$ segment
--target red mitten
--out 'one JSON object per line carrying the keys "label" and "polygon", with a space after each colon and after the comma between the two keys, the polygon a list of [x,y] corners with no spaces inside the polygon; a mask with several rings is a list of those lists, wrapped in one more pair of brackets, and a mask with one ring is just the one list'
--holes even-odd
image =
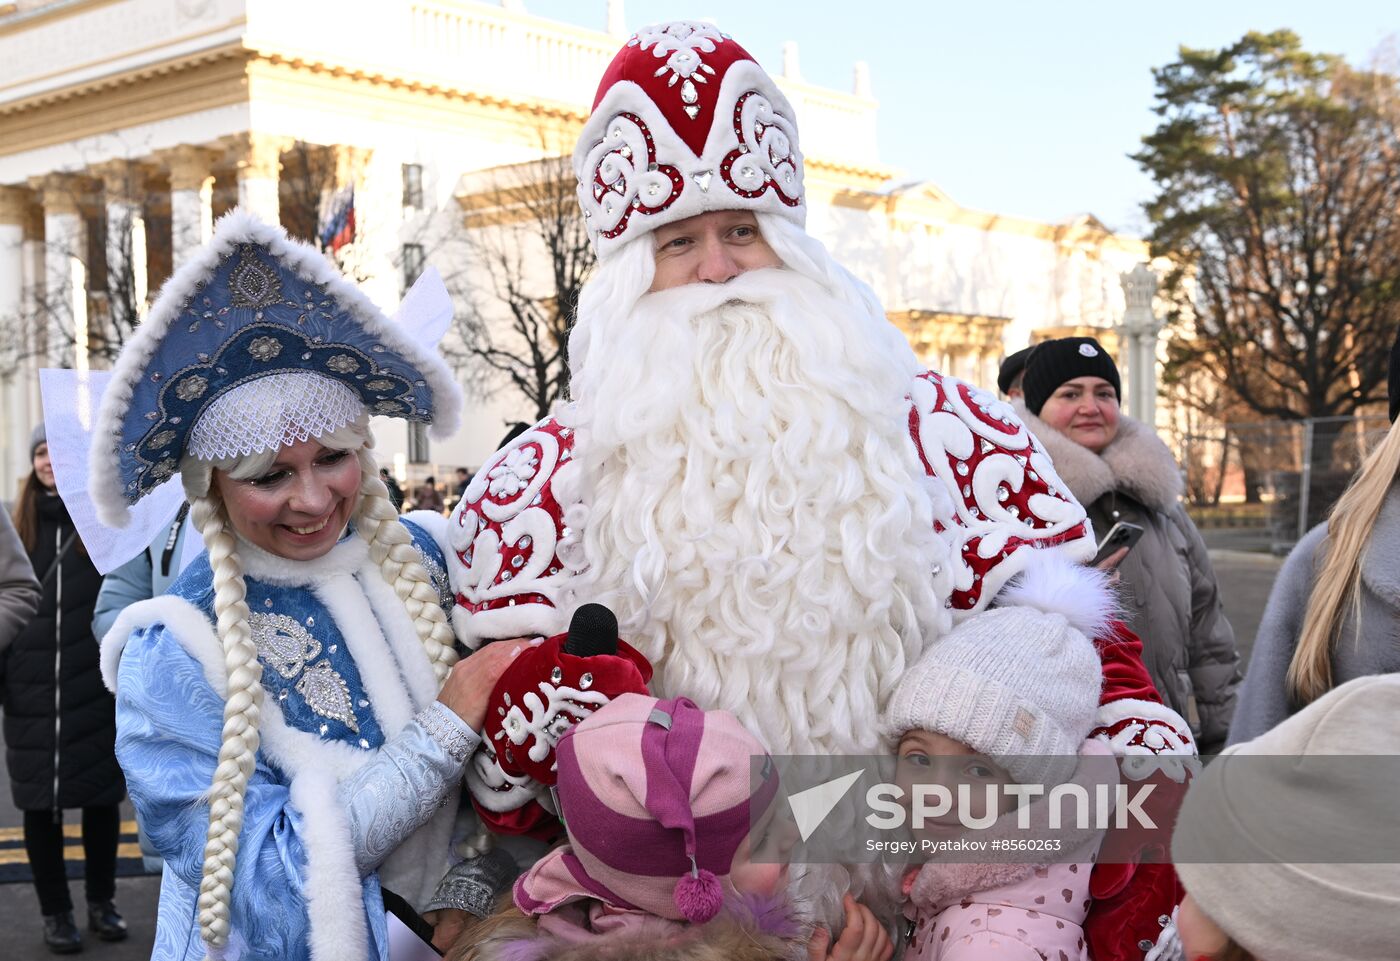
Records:
{"label": "red mitten", "polygon": [[483,728],[484,748],[468,771],[467,784],[481,818],[497,833],[516,834],[537,831],[549,815],[537,801],[543,790],[556,782],[555,748],[567,730],[622,693],[646,693],[653,669],[645,657],[617,637],[616,617],[604,606],[590,603],[575,611],[568,633],[553,636],[539,646],[523,650],[498,681],[488,702],[487,719]]}

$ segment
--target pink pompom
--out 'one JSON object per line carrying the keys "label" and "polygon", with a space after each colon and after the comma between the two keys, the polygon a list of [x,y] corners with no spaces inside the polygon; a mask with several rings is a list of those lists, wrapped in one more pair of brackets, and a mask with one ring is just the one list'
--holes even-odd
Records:
{"label": "pink pompom", "polygon": [[690,922],[699,924],[709,921],[718,914],[723,902],[723,891],[719,879],[711,872],[701,868],[696,874],[683,876],[676,883],[673,898],[682,915]]}

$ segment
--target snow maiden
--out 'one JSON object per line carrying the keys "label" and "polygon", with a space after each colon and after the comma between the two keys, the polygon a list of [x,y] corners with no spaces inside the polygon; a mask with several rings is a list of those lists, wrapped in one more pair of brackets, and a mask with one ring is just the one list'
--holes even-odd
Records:
{"label": "snow maiden", "polygon": [[178,473],[207,549],[163,596],[128,607],[102,642],[103,678],[117,696],[117,751],[135,805],[165,861],[153,959],[217,957],[300,959],[388,958],[384,888],[423,911],[446,873],[460,780],[492,685],[517,645],[497,644],[456,665],[441,558],[431,532],[397,517],[372,456],[371,413],[431,423],[439,434],[454,429],[461,400],[450,372],[434,352],[384,316],[318,253],[242,212],[222,219],[210,244],[174,276],[115,366],[94,432],[90,492],[103,523],[122,527],[137,500]]}

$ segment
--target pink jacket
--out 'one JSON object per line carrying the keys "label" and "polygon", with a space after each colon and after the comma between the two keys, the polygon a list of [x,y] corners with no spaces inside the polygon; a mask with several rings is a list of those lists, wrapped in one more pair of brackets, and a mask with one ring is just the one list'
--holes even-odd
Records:
{"label": "pink jacket", "polygon": [[[1008,961],[1089,961],[1082,925],[1090,904],[1089,879],[1093,860],[1033,868],[1017,865],[926,865],[915,880],[905,912],[912,929],[905,958],[911,961],[973,961],[987,957]],[[988,869],[1003,877],[1010,873],[1026,872],[1023,878],[964,895],[947,897],[927,906],[918,906],[921,882],[929,868],[937,868],[945,877],[952,867],[974,884],[973,872],[981,872],[988,881]]]}
{"label": "pink jacket", "polygon": [[[1057,831],[1067,853],[1060,863],[1038,864],[932,862],[911,870],[905,879],[906,917],[910,921],[906,959],[913,961],[974,961],[985,958],[1000,961],[1090,961],[1083,924],[1091,906],[1090,879],[1103,834],[1092,827]],[[1117,782],[1117,766],[1102,763],[1112,759],[1108,749],[1095,741],[1085,741],[1073,779],[1091,793],[1103,778]],[[1042,826],[1048,816],[1043,798],[1033,802],[1028,823]],[[983,837],[990,838],[1010,829],[1018,815],[1008,814]],[[1090,756],[1099,759],[1095,764],[1084,763]]]}

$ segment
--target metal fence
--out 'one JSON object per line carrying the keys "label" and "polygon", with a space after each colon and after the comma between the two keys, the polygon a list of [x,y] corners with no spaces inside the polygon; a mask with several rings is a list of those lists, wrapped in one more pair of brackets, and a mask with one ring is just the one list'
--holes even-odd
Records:
{"label": "metal fence", "polygon": [[1303,420],[1236,423],[1206,431],[1166,433],[1163,437],[1173,446],[1186,481],[1189,511],[1211,547],[1286,553],[1306,531],[1322,521],[1367,455],[1390,428],[1387,418],[1379,416],[1338,417]]}

